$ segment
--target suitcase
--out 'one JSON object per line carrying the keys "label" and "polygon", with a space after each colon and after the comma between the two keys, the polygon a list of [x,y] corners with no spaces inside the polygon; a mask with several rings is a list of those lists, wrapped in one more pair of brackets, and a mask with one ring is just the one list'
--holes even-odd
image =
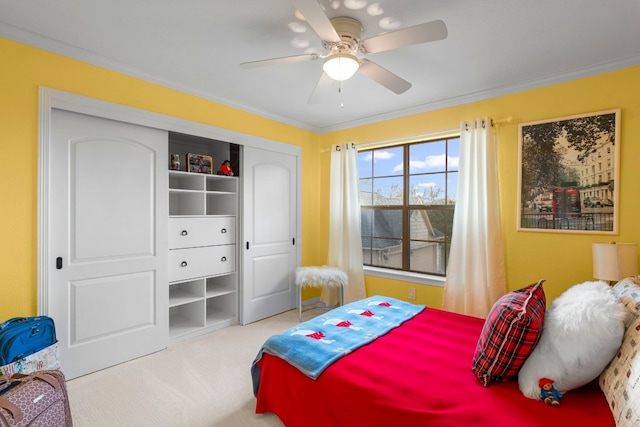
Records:
{"label": "suitcase", "polygon": [[55,370],[60,369],[59,352],[59,343],[56,343],[26,357],[17,359],[17,360],[7,365],[0,366],[0,382],[3,376],[9,377],[16,373],[23,374],[28,374],[42,370]]}
{"label": "suitcase", "polygon": [[35,372],[29,375],[15,374],[0,386],[0,405],[0,426],[23,427],[29,426],[34,427],[73,427],[65,379],[61,371],[53,370]]}
{"label": "suitcase", "polygon": [[10,319],[0,325],[0,366],[6,365],[37,352],[57,342],[54,322],[50,317],[44,316],[38,316],[36,317],[18,317]]}

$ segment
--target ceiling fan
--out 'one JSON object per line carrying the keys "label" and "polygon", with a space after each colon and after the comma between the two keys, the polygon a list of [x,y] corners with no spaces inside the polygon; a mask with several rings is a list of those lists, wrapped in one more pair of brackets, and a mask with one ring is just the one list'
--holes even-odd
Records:
{"label": "ceiling fan", "polygon": [[411,83],[379,65],[361,56],[366,54],[386,51],[412,45],[445,39],[448,34],[445,23],[441,19],[361,40],[362,25],[358,20],[348,17],[329,18],[317,0],[293,0],[294,6],[322,41],[322,45],[329,52],[325,55],[313,53],[268,59],[241,63],[241,67],[246,68],[324,59],[323,68],[324,72],[313,93],[318,92],[333,80],[342,81],[348,79],[357,72],[373,80],[397,94],[403,93],[411,87]]}

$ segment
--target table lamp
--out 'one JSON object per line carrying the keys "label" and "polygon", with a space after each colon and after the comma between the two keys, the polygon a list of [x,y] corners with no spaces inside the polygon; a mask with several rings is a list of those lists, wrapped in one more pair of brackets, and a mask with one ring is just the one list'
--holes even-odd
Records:
{"label": "table lamp", "polygon": [[592,247],[593,259],[593,274],[596,279],[602,280],[612,284],[626,277],[638,275],[637,245],[632,243],[619,243],[613,242],[611,243],[593,243]]}

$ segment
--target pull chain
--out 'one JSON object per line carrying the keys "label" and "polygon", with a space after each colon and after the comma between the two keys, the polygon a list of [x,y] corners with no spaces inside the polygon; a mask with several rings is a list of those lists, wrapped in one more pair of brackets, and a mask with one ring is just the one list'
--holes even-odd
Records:
{"label": "pull chain", "polygon": [[343,88],[343,81],[339,81],[339,85],[340,101],[340,107],[343,108],[344,106]]}

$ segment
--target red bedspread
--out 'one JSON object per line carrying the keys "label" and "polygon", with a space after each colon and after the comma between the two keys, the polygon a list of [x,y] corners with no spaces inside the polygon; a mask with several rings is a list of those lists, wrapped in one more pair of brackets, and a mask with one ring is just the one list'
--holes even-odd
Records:
{"label": "red bedspread", "polygon": [[384,336],[338,360],[323,372],[317,380],[312,380],[284,361],[266,353],[260,361],[261,377],[256,409],[256,413],[273,412],[289,427],[330,427],[347,426],[380,427],[403,426],[459,427],[482,426],[502,427],[557,426],[567,427],[582,426],[614,427],[615,423],[604,396],[595,382],[580,389],[568,392],[562,400],[560,407],[550,407],[541,402],[524,397],[519,391],[517,382],[497,383],[485,388],[477,381],[471,370],[472,358],[484,320],[429,308]]}

